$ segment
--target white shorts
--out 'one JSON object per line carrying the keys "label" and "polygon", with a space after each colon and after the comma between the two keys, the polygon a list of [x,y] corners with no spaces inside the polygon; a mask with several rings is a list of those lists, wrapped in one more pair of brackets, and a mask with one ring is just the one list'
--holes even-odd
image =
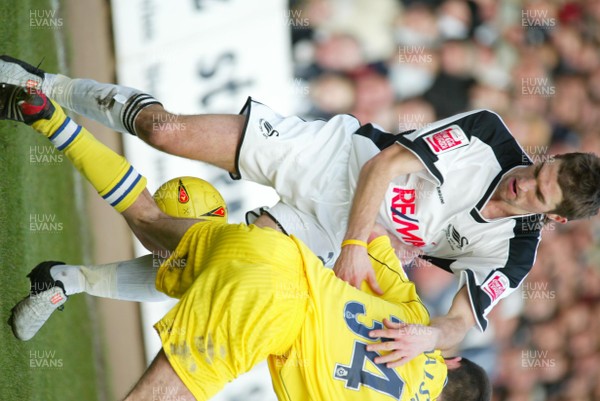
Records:
{"label": "white shorts", "polygon": [[[283,117],[261,103],[249,99],[241,113],[248,117],[237,157],[237,179],[241,178],[273,187],[282,199],[274,207],[264,210],[274,218],[288,234],[292,234],[301,239],[327,266],[332,266],[339,254],[341,242],[346,231],[348,216],[352,200],[351,180],[349,176],[349,161],[353,145],[352,134],[361,126],[357,119],[348,115],[338,115],[327,121],[305,121],[296,116]],[[257,213],[250,213],[249,224],[256,219]]]}

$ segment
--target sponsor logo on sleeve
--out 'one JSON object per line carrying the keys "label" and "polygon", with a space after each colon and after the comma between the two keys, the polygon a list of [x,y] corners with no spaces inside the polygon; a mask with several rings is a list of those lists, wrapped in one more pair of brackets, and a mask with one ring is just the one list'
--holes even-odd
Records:
{"label": "sponsor logo on sleeve", "polygon": [[499,272],[495,272],[482,286],[482,290],[486,292],[490,297],[493,303],[500,298],[503,293],[509,288],[509,280],[504,274]]}
{"label": "sponsor logo on sleeve", "polygon": [[433,153],[437,155],[465,146],[469,144],[469,139],[459,126],[455,125],[451,125],[451,126],[443,130],[424,136],[423,138]]}

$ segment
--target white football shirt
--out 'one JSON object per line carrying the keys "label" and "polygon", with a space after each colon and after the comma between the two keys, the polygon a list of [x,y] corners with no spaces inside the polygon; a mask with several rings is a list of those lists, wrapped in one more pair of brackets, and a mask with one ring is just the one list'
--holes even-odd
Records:
{"label": "white football shirt", "polygon": [[362,165],[380,151],[388,146],[404,146],[419,158],[425,167],[422,172],[396,177],[389,185],[379,212],[378,221],[405,243],[420,247],[425,253],[424,259],[459,276],[459,286],[467,286],[474,314],[481,330],[487,327],[486,316],[495,305],[519,286],[533,265],[541,235],[543,216],[538,214],[498,219],[489,222],[480,213],[504,175],[516,169],[533,163],[513,137],[500,117],[491,111],[477,110],[448,118],[416,131],[394,135],[382,131],[370,124],[361,127],[353,138],[355,156],[350,158],[350,179],[353,193]]}

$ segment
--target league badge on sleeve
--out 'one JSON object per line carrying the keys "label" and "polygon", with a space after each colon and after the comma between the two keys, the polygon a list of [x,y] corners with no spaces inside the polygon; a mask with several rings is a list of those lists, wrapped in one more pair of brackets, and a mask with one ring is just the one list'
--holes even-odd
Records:
{"label": "league badge on sleeve", "polygon": [[465,146],[469,144],[469,139],[459,126],[455,125],[452,125],[442,130],[425,136],[423,138],[433,153],[437,155]]}
{"label": "league badge on sleeve", "polygon": [[497,301],[501,296],[509,287],[509,280],[503,273],[499,272],[495,272],[481,287],[483,291],[484,291],[489,295],[492,302]]}

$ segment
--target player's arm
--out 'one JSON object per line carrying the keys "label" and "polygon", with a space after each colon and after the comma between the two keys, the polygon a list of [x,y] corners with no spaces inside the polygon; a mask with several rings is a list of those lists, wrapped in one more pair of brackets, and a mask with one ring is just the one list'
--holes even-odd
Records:
{"label": "player's arm", "polygon": [[439,331],[439,333],[434,348],[444,351],[449,351],[454,349],[464,338],[466,334],[476,323],[469,298],[467,287],[463,286],[455,296],[452,303],[451,307],[446,316],[436,317],[431,320],[430,326]]}
{"label": "player's arm", "polygon": [[[357,240],[366,242],[374,226],[377,214],[390,181],[395,177],[419,171],[425,168],[421,162],[414,154],[400,144],[395,144],[385,149],[368,161],[361,169],[349,217],[348,228],[343,240]],[[375,279],[374,272],[371,266],[366,248],[359,245],[347,245],[342,248],[340,255],[335,264],[334,271],[338,277],[359,289],[362,282],[366,280],[372,289],[381,295],[381,291]]]}
{"label": "player's arm", "polygon": [[388,367],[396,367],[402,365],[421,353],[435,349],[443,351],[449,351],[455,348],[462,340],[470,328],[474,326],[476,322],[472,311],[466,285],[455,295],[450,309],[446,316],[438,317],[431,320],[430,326],[414,325],[384,321],[386,328],[381,330],[374,330],[370,332],[370,337],[391,339],[388,341],[372,344],[366,348],[370,351],[391,351],[387,355],[375,358],[375,363],[386,363]]}

